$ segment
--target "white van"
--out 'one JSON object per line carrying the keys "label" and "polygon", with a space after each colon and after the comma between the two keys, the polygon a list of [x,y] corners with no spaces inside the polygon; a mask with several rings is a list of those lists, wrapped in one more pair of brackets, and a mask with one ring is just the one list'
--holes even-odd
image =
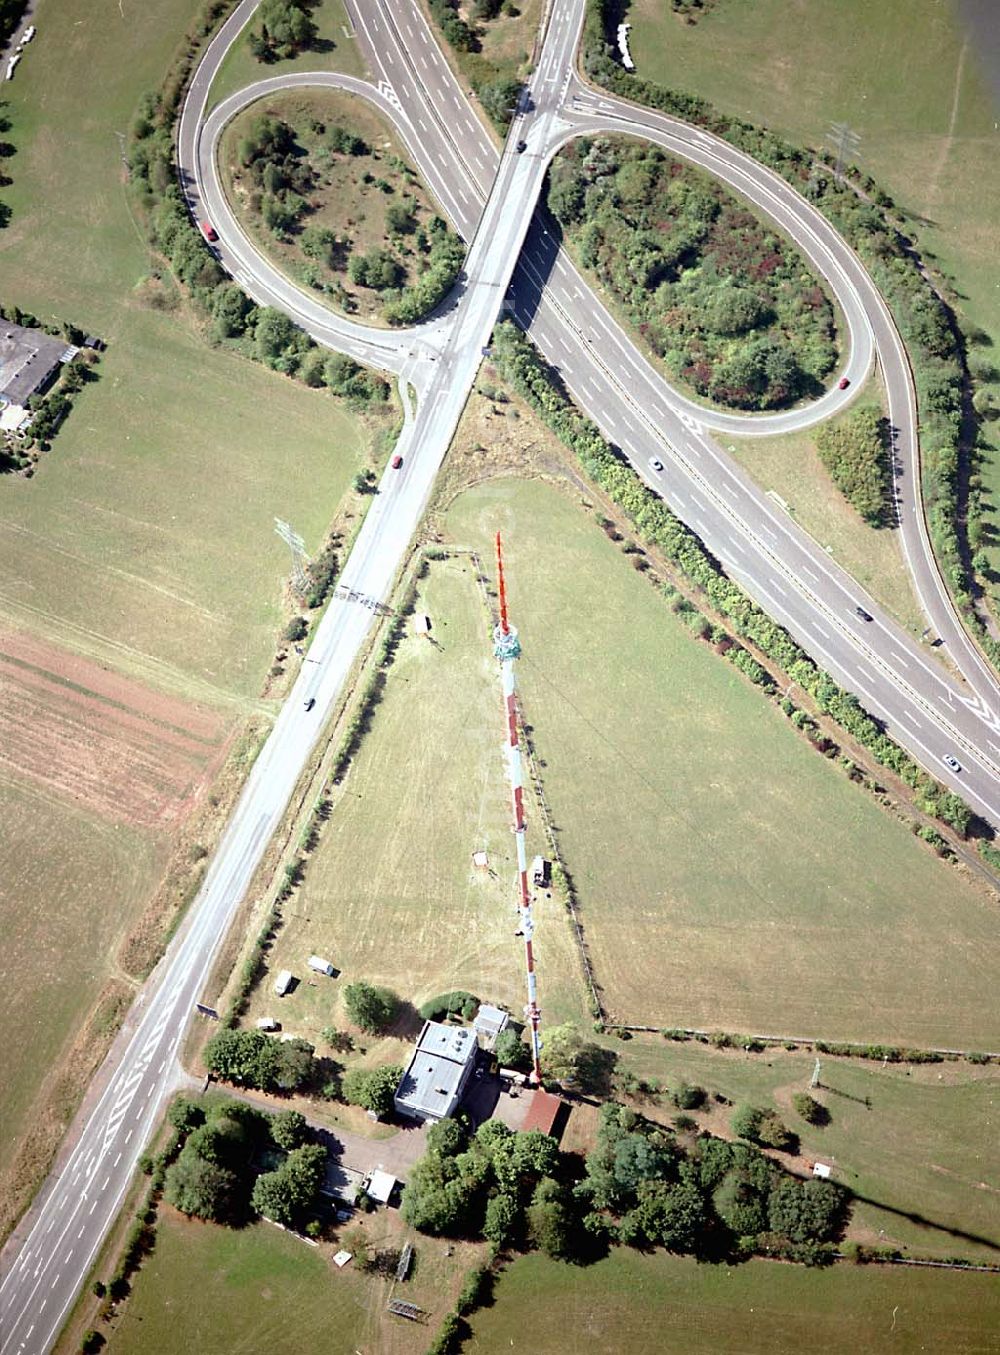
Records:
{"label": "white van", "polygon": [[274,991],[280,998],[286,995],[295,981],[293,974],[287,970],[282,970],[279,973],[274,984]]}
{"label": "white van", "polygon": [[335,971],[332,963],[316,955],[311,955],[308,960],[308,965],[311,970],[329,977],[333,976]]}

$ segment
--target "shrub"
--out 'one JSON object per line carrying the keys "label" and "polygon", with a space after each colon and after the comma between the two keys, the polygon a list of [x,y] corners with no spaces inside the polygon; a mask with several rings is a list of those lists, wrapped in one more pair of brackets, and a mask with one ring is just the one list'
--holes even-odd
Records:
{"label": "shrub", "polygon": [[393,1109],[395,1092],[403,1075],[403,1068],[397,1065],[388,1065],[374,1070],[352,1069],[342,1079],[343,1098],[350,1103],[359,1105],[381,1118],[390,1114]]}
{"label": "shrub", "polygon": [[455,990],[435,996],[420,1006],[419,1013],[424,1020],[442,1020],[459,1012],[467,1019],[472,1019],[479,1005],[479,999],[473,994],[464,990]]}
{"label": "shrub", "polygon": [[829,1118],[827,1108],[807,1093],[801,1092],[793,1095],[792,1100],[793,1107],[798,1114],[809,1123],[815,1125],[826,1123]]}
{"label": "shrub", "polygon": [[344,993],[345,1006],[350,1020],[361,1029],[371,1034],[383,1033],[393,1023],[399,1013],[401,1002],[397,995],[385,987],[379,987],[365,981],[358,981],[346,986]]}
{"label": "shrub", "polygon": [[672,1100],[679,1109],[688,1110],[699,1108],[704,1104],[708,1094],[703,1087],[682,1082],[672,1094]]}

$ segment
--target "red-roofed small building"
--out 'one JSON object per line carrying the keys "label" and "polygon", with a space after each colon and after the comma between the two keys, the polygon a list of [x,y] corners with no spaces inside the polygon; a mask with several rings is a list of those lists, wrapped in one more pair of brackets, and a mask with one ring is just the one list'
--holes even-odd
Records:
{"label": "red-roofed small building", "polygon": [[561,1098],[540,1089],[533,1092],[531,1104],[521,1127],[523,1133],[536,1129],[545,1134],[551,1135],[557,1139],[561,1137],[568,1115],[569,1107]]}

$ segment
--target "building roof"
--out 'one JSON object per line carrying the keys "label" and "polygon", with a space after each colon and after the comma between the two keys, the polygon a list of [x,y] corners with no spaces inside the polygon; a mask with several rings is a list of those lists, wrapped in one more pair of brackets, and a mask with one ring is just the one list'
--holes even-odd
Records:
{"label": "building roof", "polygon": [[0,395],[6,403],[25,405],[28,399],[45,385],[59,365],[76,351],[63,340],[52,337],[39,330],[27,329],[0,318]]}
{"label": "building roof", "polygon": [[557,1120],[566,1105],[560,1098],[540,1089],[535,1091],[529,1109],[521,1127],[524,1132],[536,1130],[546,1134],[553,1134]]}
{"label": "building roof", "polygon": [[509,1020],[509,1014],[504,1010],[488,1004],[481,1004],[473,1024],[476,1032],[488,1037],[494,1037],[505,1028]]}
{"label": "building roof", "polygon": [[476,1057],[477,1045],[473,1032],[469,1028],[451,1026],[432,1021],[426,1021],[412,1056],[395,1094],[396,1107],[406,1108],[420,1115],[441,1118],[450,1114],[469,1068]]}
{"label": "building roof", "polygon": [[396,1184],[396,1177],[380,1169],[376,1169],[372,1172],[366,1192],[370,1198],[386,1205],[390,1199]]}

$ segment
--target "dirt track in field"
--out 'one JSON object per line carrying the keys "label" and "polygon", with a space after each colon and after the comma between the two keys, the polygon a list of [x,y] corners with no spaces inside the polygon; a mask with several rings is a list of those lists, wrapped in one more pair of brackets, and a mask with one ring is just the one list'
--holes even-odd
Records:
{"label": "dirt track in field", "polygon": [[224,717],[208,708],[155,692],[88,659],[48,645],[21,631],[0,632],[0,770],[63,797],[82,802],[88,809],[114,821],[145,827],[168,828],[185,815],[199,786],[209,778],[222,756],[226,731]]}

